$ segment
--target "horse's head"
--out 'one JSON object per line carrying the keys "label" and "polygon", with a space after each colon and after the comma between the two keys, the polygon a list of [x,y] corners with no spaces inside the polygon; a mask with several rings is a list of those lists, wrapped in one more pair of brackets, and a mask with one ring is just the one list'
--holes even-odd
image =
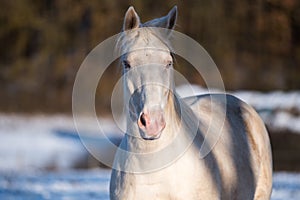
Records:
{"label": "horse's head", "polygon": [[[130,113],[131,119],[137,125],[141,137],[146,140],[159,138],[166,125],[165,114],[168,98],[173,87],[173,59],[168,40],[170,31],[175,25],[177,14],[177,8],[175,7],[164,17],[152,20],[141,25],[139,17],[132,6],[126,13],[123,28],[123,34],[119,41],[122,54],[121,61],[123,66],[125,98],[129,100],[128,113]],[[163,32],[157,31],[155,27],[162,28]]]}

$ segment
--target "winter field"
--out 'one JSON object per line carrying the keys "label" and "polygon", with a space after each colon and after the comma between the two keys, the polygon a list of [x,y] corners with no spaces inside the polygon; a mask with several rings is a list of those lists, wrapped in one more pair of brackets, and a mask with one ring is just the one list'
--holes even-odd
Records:
{"label": "winter field", "polygon": [[[46,200],[50,199],[57,200],[82,200],[86,199],[93,200],[100,200],[98,199],[109,200],[109,195],[108,191],[109,185],[110,171],[102,169],[94,169],[90,170],[76,171],[71,170],[60,172],[56,172],[44,173],[40,172],[30,173],[0,173],[0,200]],[[280,172],[274,174],[274,178],[272,200],[298,200],[300,196],[300,174]]]}
{"label": "winter field", "polygon": [[[109,199],[108,192],[110,173],[110,169],[98,168],[91,168],[90,156],[78,136],[71,116],[59,115],[52,116],[40,115],[0,114],[0,200],[18,199],[27,200],[34,200],[53,199],[57,200],[78,199]],[[280,130],[288,130],[293,133],[300,134],[300,92],[292,92],[288,93],[278,92],[269,93],[249,92],[245,91],[232,93],[254,106],[259,112],[269,129]],[[300,199],[300,173],[282,172],[274,172],[272,200]],[[87,117],[85,127],[81,127],[87,136],[80,138],[83,140],[100,142],[97,150],[103,152],[109,157],[113,156],[112,151],[105,144],[106,139],[97,134],[97,127],[91,127]],[[105,119],[99,119],[102,123],[102,128],[108,138],[112,138],[118,142],[122,136],[119,130],[111,120]],[[179,91],[183,97],[188,95],[186,88],[179,88]],[[203,93],[203,89],[195,87],[194,89],[196,93]],[[85,169],[77,169],[80,167]]]}

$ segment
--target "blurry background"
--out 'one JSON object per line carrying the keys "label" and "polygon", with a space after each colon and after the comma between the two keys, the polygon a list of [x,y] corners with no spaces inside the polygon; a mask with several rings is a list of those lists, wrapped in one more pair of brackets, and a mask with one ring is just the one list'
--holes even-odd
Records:
{"label": "blurry background", "polygon": [[[72,98],[72,89],[76,73],[87,54],[98,44],[109,37],[120,32],[124,15],[129,5],[133,5],[140,16],[143,22],[166,14],[174,5],[178,6],[179,13],[176,30],[186,34],[196,40],[206,49],[218,66],[224,81],[226,90],[230,91],[255,107],[263,118],[270,132],[273,148],[275,170],[300,171],[300,7],[300,0],[245,0],[241,1],[189,0],[167,0],[163,1],[147,0],[34,0],[1,0],[0,6],[0,148],[14,150],[9,157],[17,157],[9,166],[19,169],[25,166],[47,169],[82,167],[90,166],[88,155],[79,144],[71,118]],[[121,75],[116,61],[108,68],[100,82],[96,100],[96,109],[104,118],[110,115],[110,95],[116,81]],[[201,77],[182,59],[178,57],[176,69],[186,76],[191,83],[205,86]],[[1,153],[0,168],[7,168],[7,153]],[[50,155],[50,164],[39,164],[38,161]],[[37,152],[41,152],[41,157],[25,157]],[[49,143],[33,146],[45,140]],[[81,155],[80,160],[73,156]],[[50,153],[54,148],[57,153]],[[39,138],[41,132],[46,134]],[[23,151],[30,146],[29,150]]]}
{"label": "blurry background", "polygon": [[[1,4],[0,21],[0,82],[1,86],[0,101],[1,111],[22,112],[70,112],[72,87],[77,70],[85,57],[94,47],[107,38],[121,31],[123,17],[129,5],[134,5],[143,22],[167,14],[173,5],[178,5],[179,13],[176,30],[186,34],[200,43],[209,53],[216,63],[220,70],[227,90],[245,89],[265,91],[276,90],[294,90],[300,88],[300,2],[296,0],[267,0],[233,1],[188,0],[180,1],[172,0],[159,2],[150,0],[134,1],[92,0],[88,1],[54,0],[28,0],[24,1],[20,0],[13,1],[3,0]],[[198,83],[202,82],[194,74],[190,73],[190,81]],[[179,65],[179,70],[189,74],[190,68]],[[116,71],[112,71],[112,78]]]}

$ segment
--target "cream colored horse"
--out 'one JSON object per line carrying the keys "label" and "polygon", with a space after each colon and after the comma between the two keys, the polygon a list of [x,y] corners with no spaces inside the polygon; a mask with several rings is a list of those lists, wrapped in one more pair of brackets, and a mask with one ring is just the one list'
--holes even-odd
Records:
{"label": "cream colored horse", "polygon": [[[141,27],[161,27],[171,31],[175,25],[177,14],[176,6],[164,17],[141,24],[138,15],[131,6],[125,16],[122,36],[119,41],[120,50],[126,52],[121,58],[123,65],[125,104],[129,103],[126,109],[127,117],[127,131],[116,154],[110,184],[110,198],[114,200],[121,199],[125,200],[184,199],[192,200],[201,199],[209,200],[218,199],[270,199],[272,184],[272,162],[269,138],[263,122],[253,108],[233,96],[223,94],[203,95],[180,99],[174,90],[173,71],[173,58],[166,38],[162,39],[154,30]],[[211,151],[206,155],[201,156],[200,148],[207,148]],[[212,141],[204,142],[210,138],[216,141],[215,146]],[[214,138],[214,134],[221,137]]]}

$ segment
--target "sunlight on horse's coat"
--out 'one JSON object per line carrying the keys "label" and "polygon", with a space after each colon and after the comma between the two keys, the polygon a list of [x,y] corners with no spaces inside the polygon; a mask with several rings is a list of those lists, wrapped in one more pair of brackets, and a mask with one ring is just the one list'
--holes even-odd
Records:
{"label": "sunlight on horse's coat", "polygon": [[[127,131],[116,154],[110,184],[110,196],[111,200],[126,199],[187,199],[191,200],[202,199],[270,199],[272,184],[272,162],[269,138],[263,122],[253,108],[233,96],[224,94],[216,94],[195,96],[181,99],[176,94],[173,77],[173,59],[171,46],[168,41],[170,31],[163,37],[150,27],[158,27],[172,30],[175,26],[177,14],[177,7],[173,8],[166,16],[141,24],[139,17],[131,6],[126,13],[122,33],[117,46],[123,54],[122,58],[124,82],[124,98],[128,104],[127,108]],[[202,158],[199,153],[202,147],[212,151]],[[225,119],[219,116],[224,116],[225,111]]]}

